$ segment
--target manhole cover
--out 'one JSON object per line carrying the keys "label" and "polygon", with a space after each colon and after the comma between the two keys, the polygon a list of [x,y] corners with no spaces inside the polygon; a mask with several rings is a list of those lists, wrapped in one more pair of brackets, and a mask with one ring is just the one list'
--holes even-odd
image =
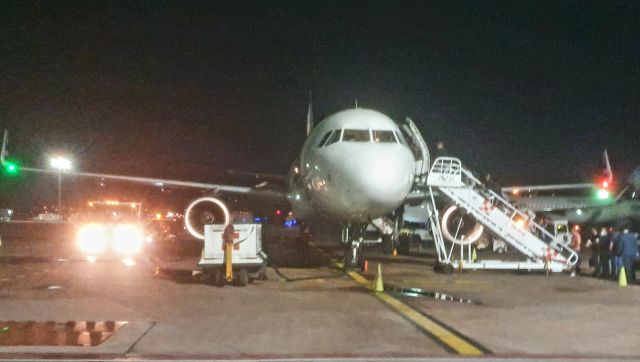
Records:
{"label": "manhole cover", "polygon": [[48,321],[44,322],[30,321],[0,321],[0,346],[98,346],[128,322],[122,321],[71,321],[63,322]]}

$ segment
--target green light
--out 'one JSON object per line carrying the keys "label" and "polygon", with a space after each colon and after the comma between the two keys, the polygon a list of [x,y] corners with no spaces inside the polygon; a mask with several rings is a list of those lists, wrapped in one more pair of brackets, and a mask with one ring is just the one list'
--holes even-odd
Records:
{"label": "green light", "polygon": [[4,165],[4,169],[6,174],[10,175],[14,175],[18,174],[19,170],[19,166],[15,163],[14,162],[6,161]]}
{"label": "green light", "polygon": [[608,191],[603,189],[599,189],[597,193],[597,198],[601,200],[608,199],[610,195]]}

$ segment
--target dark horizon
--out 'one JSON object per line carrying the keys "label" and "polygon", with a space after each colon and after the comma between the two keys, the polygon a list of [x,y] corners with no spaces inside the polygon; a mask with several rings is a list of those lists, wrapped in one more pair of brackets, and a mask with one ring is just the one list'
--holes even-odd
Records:
{"label": "dark horizon", "polygon": [[[445,142],[446,151],[480,174],[489,173],[502,184],[589,182],[601,165],[601,153],[607,148],[617,178],[626,177],[640,161],[640,6],[633,2],[404,2],[396,4],[381,2],[111,2],[93,3],[5,1],[0,6],[2,57],[0,61],[0,125],[9,129],[11,155],[29,165],[43,164],[46,154],[62,150],[74,156],[77,170],[205,181],[223,181],[226,169],[285,174],[304,140],[308,91],[312,92],[316,122],[330,114],[353,105],[379,110],[400,123],[407,115],[416,122],[434,154],[436,142]],[[43,198],[55,200],[55,179],[25,175],[26,181],[2,181],[0,196],[3,203],[34,202]]]}

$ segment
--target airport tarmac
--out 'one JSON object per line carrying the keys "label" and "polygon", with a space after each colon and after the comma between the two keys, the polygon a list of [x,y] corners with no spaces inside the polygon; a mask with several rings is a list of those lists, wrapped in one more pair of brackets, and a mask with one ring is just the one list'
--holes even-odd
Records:
{"label": "airport tarmac", "polygon": [[[64,258],[42,246],[23,248],[5,243],[0,249],[0,321],[127,321],[125,325],[98,346],[0,346],[0,358],[52,357],[122,358],[201,358],[224,359],[337,358],[358,357],[372,358],[417,357],[443,358],[467,356],[489,357],[634,359],[640,357],[635,328],[640,322],[640,289],[636,284],[622,289],[614,282],[585,277],[570,278],[568,274],[559,274],[470,271],[448,275],[432,272],[433,259],[421,257],[383,257],[373,248],[368,251],[370,272],[347,275],[334,266],[333,258],[339,259],[340,250],[335,244],[317,239],[319,249],[300,254],[291,250],[276,250],[279,269],[267,268],[268,281],[255,280],[247,287],[226,286],[222,288],[208,285],[190,272],[198,256],[178,256],[138,259],[136,265],[128,266],[117,260],[89,263],[78,258]],[[396,307],[366,288],[373,282],[377,263],[381,263],[388,297],[398,302]],[[427,296],[413,297],[394,293],[392,288],[422,288]],[[468,343],[469,349],[456,350],[456,345]],[[425,321],[412,321],[412,315]]]}

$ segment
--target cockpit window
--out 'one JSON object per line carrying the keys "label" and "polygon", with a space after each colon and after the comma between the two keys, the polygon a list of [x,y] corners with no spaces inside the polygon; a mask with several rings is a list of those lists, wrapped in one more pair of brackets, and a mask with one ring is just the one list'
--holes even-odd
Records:
{"label": "cockpit window", "polygon": [[373,141],[379,143],[397,143],[397,141],[393,131],[385,130],[386,131],[380,130],[374,130],[372,131],[373,137]]}
{"label": "cockpit window", "polygon": [[407,142],[402,133],[403,132],[394,132],[395,135],[399,142],[404,145],[407,145]]}
{"label": "cockpit window", "polygon": [[322,138],[320,142],[318,143],[317,148],[322,147],[329,137],[334,131],[328,131]]}
{"label": "cockpit window", "polygon": [[342,131],[340,130],[336,130],[331,133],[331,134],[323,145],[323,146],[327,146],[339,141]]}
{"label": "cockpit window", "polygon": [[369,130],[351,130],[345,129],[343,132],[343,136],[342,138],[343,142],[369,142],[370,140],[370,134]]}

